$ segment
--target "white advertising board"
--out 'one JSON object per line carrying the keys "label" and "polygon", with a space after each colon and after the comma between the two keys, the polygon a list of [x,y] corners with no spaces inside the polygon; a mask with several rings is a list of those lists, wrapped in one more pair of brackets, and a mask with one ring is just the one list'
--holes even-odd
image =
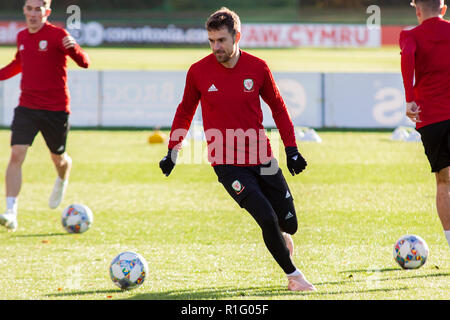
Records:
{"label": "white advertising board", "polygon": [[19,101],[20,93],[20,89],[21,73],[3,82],[3,112],[2,125],[6,126],[10,126],[13,118],[14,110],[18,105]]}
{"label": "white advertising board", "polygon": [[[68,82],[71,98],[71,109],[70,124],[76,126],[95,126],[99,125],[98,118],[99,94],[99,72],[86,70],[74,70],[68,72]],[[2,110],[1,125],[5,126],[9,126],[12,121],[14,113],[14,109],[18,106],[20,94],[20,87],[21,73],[12,78],[2,82],[3,86],[2,103]]]}
{"label": "white advertising board", "polygon": [[104,73],[103,80],[101,115],[100,117],[102,126],[125,126],[138,127],[161,126],[170,126],[177,107],[182,98],[185,82],[186,72],[157,72],[135,71],[109,71]]}
{"label": "white advertising board", "polygon": [[[333,73],[329,74],[311,73],[275,72],[274,78],[279,88],[295,126],[320,128],[324,127],[347,128],[392,128],[400,126],[411,126],[412,122],[405,116],[405,103],[403,86],[400,73]],[[71,108],[72,112],[70,120],[72,126],[93,127],[170,127],[184,91],[186,72],[160,71],[105,71],[71,70],[68,75],[71,98]],[[0,82],[0,125],[9,126],[12,120],[14,108],[18,105],[21,75],[17,75],[9,80]],[[264,120],[263,124],[267,127],[275,127],[270,108],[261,100]],[[201,106],[198,107],[194,120],[201,120]]]}
{"label": "white advertising board", "polygon": [[70,122],[72,126],[86,126],[88,127],[101,125],[99,115],[100,98],[99,91],[101,72],[88,70],[71,70],[68,75],[68,83],[71,99],[71,111]]}
{"label": "white advertising board", "polygon": [[348,73],[333,73],[331,74],[326,74],[324,86],[325,107],[324,114],[326,127],[335,127],[340,128],[344,127],[361,128],[391,128],[403,125],[410,125],[413,123],[405,116],[405,100],[401,74],[391,73],[372,73],[368,74]]}
{"label": "white advertising board", "polygon": [[[322,75],[319,73],[302,73],[278,72],[273,74],[274,78],[290,114],[292,120],[295,126],[322,127]],[[261,98],[264,121],[263,124],[268,127],[275,127],[275,125],[270,109],[266,103]]]}
{"label": "white advertising board", "polygon": [[349,25],[327,24],[242,24],[242,38],[240,43],[243,48],[248,47],[379,47],[381,44],[381,28],[369,28],[365,25]]}

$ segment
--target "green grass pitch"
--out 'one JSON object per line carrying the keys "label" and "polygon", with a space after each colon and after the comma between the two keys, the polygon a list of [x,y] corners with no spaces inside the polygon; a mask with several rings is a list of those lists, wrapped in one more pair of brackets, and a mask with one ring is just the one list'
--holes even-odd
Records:
{"label": "green grass pitch", "polygon": [[[56,174],[40,134],[29,151],[23,170],[23,183],[19,203],[19,229],[13,234],[0,229],[0,260],[3,270],[0,274],[0,299],[99,299],[290,299],[348,300],[391,299],[450,299],[450,255],[434,205],[435,183],[420,143],[392,142],[388,132],[319,132],[324,143],[299,143],[300,149],[309,162],[308,170],[298,176],[285,175],[293,193],[299,218],[299,229],[295,237],[295,263],[318,289],[316,293],[294,293],[286,291],[286,278],[264,246],[259,228],[249,215],[234,203],[219,183],[209,164],[179,164],[168,179],[161,174],[158,163],[166,151],[166,145],[148,145],[149,131],[90,131],[72,130],[69,136],[68,150],[74,161],[70,184],[62,205],[56,210],[48,209],[47,202]],[[398,47],[376,49],[259,49],[247,50],[266,60],[274,71],[339,72],[400,72],[400,57]],[[92,59],[92,69],[157,70],[186,70],[194,62],[210,52],[208,48],[148,49],[86,48]],[[116,254],[127,250],[137,251],[147,259],[150,272],[143,285],[136,290],[122,292],[109,280],[109,264]],[[401,236],[408,233],[418,234],[426,240],[430,248],[429,260],[421,269],[402,271],[392,258],[393,243]],[[63,208],[72,203],[84,203],[94,211],[94,222],[90,230],[80,235],[66,234],[59,219]],[[9,130],[0,130],[0,177],[2,186],[9,155]],[[6,65],[14,57],[15,47],[0,47],[0,65]],[[279,151],[280,167],[287,173],[284,154]],[[77,68],[71,61],[70,68]]]}
{"label": "green grass pitch", "polygon": [[[295,236],[295,263],[318,289],[316,293],[294,293],[287,291],[285,277],[264,246],[259,228],[249,215],[234,203],[219,183],[209,164],[179,164],[168,179],[161,174],[158,163],[166,150],[166,145],[150,145],[146,142],[150,131],[88,131],[74,130],[69,135],[68,150],[74,161],[71,179],[65,199],[59,209],[51,210],[46,206],[55,176],[48,152],[40,134],[30,150],[23,168],[23,186],[20,197],[19,229],[13,234],[0,229],[0,260],[2,265],[0,299],[257,299],[431,299],[450,299],[450,260],[447,244],[435,211],[434,198],[434,178],[430,172],[420,143],[392,142],[387,132],[320,132],[323,143],[299,142],[300,149],[309,162],[308,170],[298,176],[285,175],[291,188],[299,217],[299,229]],[[145,257],[149,265],[149,274],[143,285],[136,290],[121,292],[109,279],[109,264],[116,254],[127,250],[136,251]],[[418,234],[426,240],[430,248],[429,260],[421,269],[409,271],[401,270],[392,257],[393,244],[401,236],[409,233]],[[94,224],[85,234],[66,234],[60,222],[62,209],[72,203],[84,203],[94,211]],[[0,130],[0,176],[4,176],[9,153],[9,131]],[[279,153],[280,167],[287,173],[282,149]]]}
{"label": "green grass pitch", "polygon": [[[372,48],[327,49],[313,48],[275,49],[248,49],[247,51],[265,60],[274,71],[319,72],[400,72],[400,48],[395,47]],[[93,48],[85,47],[92,61],[91,69],[102,70],[181,70],[186,71],[192,63],[202,58],[211,52],[209,48]],[[13,59],[16,49],[12,47],[0,47],[0,66],[8,63]],[[75,69],[79,68],[70,60],[69,67]]]}

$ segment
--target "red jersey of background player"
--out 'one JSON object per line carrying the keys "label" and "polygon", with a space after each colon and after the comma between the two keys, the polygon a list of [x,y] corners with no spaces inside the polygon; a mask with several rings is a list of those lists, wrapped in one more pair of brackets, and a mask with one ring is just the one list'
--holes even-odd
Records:
{"label": "red jersey of background player", "polygon": [[88,55],[84,52],[78,44],[74,48],[68,49],[64,49],[62,39],[69,35],[67,31],[63,29],[46,22],[42,28],[36,33],[30,33],[27,28],[19,32],[17,36],[17,52],[14,60],[8,65],[0,70],[0,80],[5,80],[12,77],[21,72],[22,72],[21,86],[21,93],[19,105],[27,108],[55,111],[64,111],[70,113],[70,96],[67,81],[67,56],[70,56],[80,67],[87,68],[90,63]]}
{"label": "red jersey of background player", "polygon": [[446,21],[439,17],[435,17],[426,20],[420,25],[410,30],[405,30],[400,33],[401,61],[401,66],[407,102],[415,101],[421,110],[420,115],[421,122],[416,122],[416,128],[418,129],[424,126],[450,119],[450,22]]}
{"label": "red jersey of background player", "polygon": [[[241,50],[239,59],[234,68],[225,68],[212,53],[191,66],[187,74],[185,90],[182,100],[178,107],[173,122],[168,149],[179,148],[184,136],[175,134],[177,129],[188,130],[199,102],[201,102],[203,123],[209,150],[209,160],[213,166],[218,164],[249,165],[256,165],[270,161],[272,157],[270,143],[264,131],[263,118],[260,101],[260,95],[269,106],[283,142],[285,146],[296,146],[294,128],[289,113],[266,63],[262,60]],[[246,137],[244,145],[239,145],[239,138],[227,142],[227,138],[233,138],[233,133],[237,136],[242,135]],[[217,155],[222,150],[223,155]]]}

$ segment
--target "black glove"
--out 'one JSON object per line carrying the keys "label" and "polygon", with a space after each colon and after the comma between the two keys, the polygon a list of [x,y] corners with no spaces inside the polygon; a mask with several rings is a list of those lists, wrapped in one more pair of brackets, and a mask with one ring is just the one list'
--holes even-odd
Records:
{"label": "black glove", "polygon": [[175,165],[177,157],[177,150],[169,149],[167,155],[159,162],[159,166],[164,174],[167,176],[169,176]]}
{"label": "black glove", "polygon": [[294,176],[300,173],[306,168],[307,164],[306,160],[305,160],[299,152],[297,148],[298,147],[286,147],[285,150],[286,151],[287,165],[289,172]]}

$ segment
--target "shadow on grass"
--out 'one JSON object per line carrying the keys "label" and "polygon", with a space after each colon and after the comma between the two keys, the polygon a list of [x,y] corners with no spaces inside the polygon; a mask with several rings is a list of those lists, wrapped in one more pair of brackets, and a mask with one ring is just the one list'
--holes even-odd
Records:
{"label": "shadow on grass", "polygon": [[[122,300],[207,300],[248,298],[255,299],[273,299],[277,297],[281,297],[285,299],[290,296],[295,297],[315,297],[319,299],[324,296],[333,295],[339,295],[365,293],[372,293],[381,292],[385,293],[395,291],[408,290],[408,287],[396,288],[371,288],[355,290],[344,290],[322,291],[318,288],[317,292],[293,292],[289,291],[283,286],[278,286],[274,287],[256,287],[242,288],[228,287],[206,288],[173,290],[162,292],[156,292],[140,293],[128,298]],[[48,297],[63,297],[96,294],[108,294],[121,293],[122,291],[116,289],[106,290],[78,291],[50,294],[45,295]]]}
{"label": "shadow on grass", "polygon": [[[192,300],[229,298],[234,297],[257,296],[275,296],[279,295],[296,294],[287,291],[285,287],[260,287],[242,288],[228,287],[208,288],[184,289],[162,292],[154,292],[138,294],[130,298],[126,298],[126,300],[184,300],[188,299]],[[62,292],[61,293],[47,294],[46,297],[58,297],[84,295],[108,293],[112,294],[117,293],[122,293],[123,291],[119,289],[113,289],[109,290],[101,290]]]}
{"label": "shadow on grass", "polygon": [[[123,298],[126,300],[196,300],[244,298],[261,299],[270,299],[278,297],[285,299],[290,296],[318,298],[329,296],[354,294],[375,293],[380,292],[384,293],[409,290],[411,287],[384,288],[380,288],[381,283],[388,281],[426,278],[449,277],[450,273],[435,273],[431,274],[410,274],[406,276],[393,277],[373,278],[372,275],[366,279],[357,279],[349,278],[338,281],[322,282],[313,283],[317,287],[317,292],[292,292],[287,290],[286,286],[265,286],[241,288],[231,287],[213,287],[186,289],[141,293],[128,298]],[[118,289],[104,290],[77,291],[56,293],[45,295],[48,297],[60,297],[81,296],[99,294],[120,294],[122,291]],[[333,290],[321,290],[321,287],[328,285],[347,286],[356,283],[366,283],[371,284],[364,288],[359,287],[354,290],[348,287],[344,289],[337,288]],[[353,270],[343,271],[339,273],[375,272],[386,272],[391,271],[406,272],[402,270],[394,268],[388,268],[380,270]],[[139,290],[145,290],[144,288]]]}
{"label": "shadow on grass", "polygon": [[[153,292],[138,294],[132,297],[128,298],[128,300],[191,300],[214,299],[240,298],[249,297],[258,297],[262,298],[267,297],[286,296],[294,293],[286,290],[286,287],[277,286],[273,287],[250,287],[246,288],[226,287],[206,288],[173,290],[162,292]],[[301,293],[303,295],[309,295],[311,292]]]}
{"label": "shadow on grass", "polygon": [[101,293],[107,294],[120,293],[121,291],[117,289],[110,289],[108,290],[98,290],[82,291],[62,292],[61,293],[47,294],[44,296],[49,297],[57,297],[78,296],[96,294],[103,294]]}
{"label": "shadow on grass", "polygon": [[[436,273],[434,274],[424,274],[404,276],[396,277],[382,278],[354,279],[350,278],[345,280],[330,282],[324,282],[318,285],[336,285],[348,283],[369,282],[367,281],[376,282],[380,282],[397,280],[416,279],[424,278],[443,277],[449,277],[450,273]],[[359,272],[375,272],[373,273],[383,272],[379,270],[352,270],[348,271],[344,271],[339,273],[354,272],[352,273]],[[398,269],[384,269],[384,271],[390,271],[409,272]],[[349,277],[351,276],[353,275],[349,275]]]}
{"label": "shadow on grass", "polygon": [[44,237],[61,236],[65,236],[70,234],[68,233],[49,233],[45,234],[30,234],[18,235],[14,235],[12,236],[18,238],[39,237]]}
{"label": "shadow on grass", "polygon": [[127,299],[130,300],[191,300],[214,299],[219,299],[242,298],[247,297],[253,299],[272,299],[279,296],[285,299],[290,296],[295,297],[315,297],[319,299],[323,296],[332,295],[352,294],[378,292],[385,292],[405,290],[409,288],[370,288],[362,290],[345,290],[323,291],[319,289],[315,292],[293,292],[289,291],[284,287],[261,287],[239,288],[206,288],[195,290],[177,290],[171,291],[139,294]]}
{"label": "shadow on grass", "polygon": [[385,268],[383,269],[363,269],[351,270],[347,270],[339,272],[340,273],[355,273],[372,272],[383,272],[398,271],[402,271],[402,269],[398,268]]}

